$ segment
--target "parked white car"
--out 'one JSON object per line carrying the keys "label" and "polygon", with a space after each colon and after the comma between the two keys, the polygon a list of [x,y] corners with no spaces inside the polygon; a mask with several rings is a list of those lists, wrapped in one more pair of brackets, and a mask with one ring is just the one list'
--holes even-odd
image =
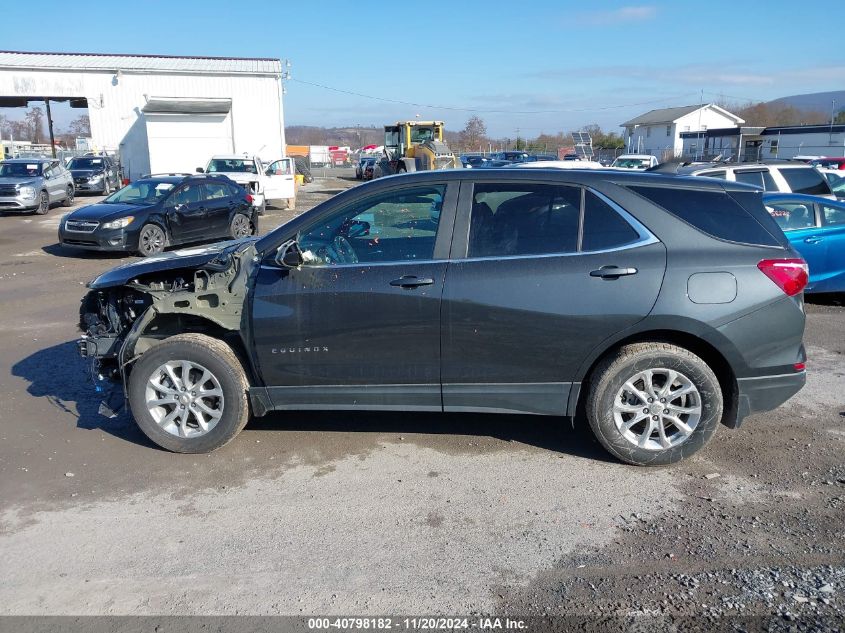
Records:
{"label": "parked white car", "polygon": [[615,169],[638,170],[644,170],[656,166],[658,162],[657,158],[651,155],[639,154],[624,154],[617,157],[612,163],[610,167]]}
{"label": "parked white car", "polygon": [[222,174],[244,187],[253,198],[253,205],[263,212],[268,200],[286,200],[288,210],[295,207],[295,166],[292,158],[280,158],[266,166],[258,156],[250,157],[246,155],[214,155],[204,168],[197,168],[198,173]]}
{"label": "parked white car", "polygon": [[677,173],[681,175],[700,176],[718,178],[730,181],[755,185],[768,192],[796,193],[821,196],[836,199],[826,179],[818,170],[807,164],[794,161],[743,163],[703,163],[689,165],[679,168]]}

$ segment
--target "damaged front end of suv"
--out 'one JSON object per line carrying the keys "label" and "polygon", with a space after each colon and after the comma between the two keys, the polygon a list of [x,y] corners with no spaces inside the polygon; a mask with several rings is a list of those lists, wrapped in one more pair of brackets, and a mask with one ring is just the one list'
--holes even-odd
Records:
{"label": "damaged front end of suv", "polygon": [[[250,278],[256,265],[254,239],[218,244],[207,248],[179,251],[113,269],[96,278],[88,284],[89,291],[83,299],[80,309],[80,329],[83,333],[78,342],[80,355],[91,360],[91,375],[99,387],[105,382],[122,383],[124,397],[128,396],[127,377],[133,362],[149,349],[169,337],[185,332],[201,333],[225,342],[240,356],[239,351],[244,349],[243,335],[250,330],[244,316]],[[243,357],[245,368],[250,365]]]}

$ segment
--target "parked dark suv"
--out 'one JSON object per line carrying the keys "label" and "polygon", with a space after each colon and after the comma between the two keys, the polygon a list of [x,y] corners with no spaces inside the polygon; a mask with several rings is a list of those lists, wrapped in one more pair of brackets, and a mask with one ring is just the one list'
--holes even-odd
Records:
{"label": "parked dark suv", "polygon": [[183,243],[213,240],[223,237],[238,238],[251,235],[256,231],[258,218],[251,196],[240,186],[224,176],[167,175],[145,177],[133,182],[99,202],[76,210],[65,216],[60,223],[58,235],[62,245],[91,250],[106,251],[130,251],[145,256],[158,254],[168,246]]}
{"label": "parked dark suv", "polygon": [[617,457],[633,464],[670,464],[699,450],[721,423],[734,428],[750,413],[775,408],[799,390],[805,382],[803,290],[808,270],[762,205],[760,192],[744,185],[712,179],[589,170],[431,170],[388,178],[348,190],[262,237],[221,245],[213,251],[167,257],[114,269],[91,282],[82,306],[82,355],[97,358],[100,373],[124,383],[135,420],[154,442],[176,452],[208,452],[229,442],[253,416],[273,410],[340,409],[526,413],[586,419],[600,442]]}

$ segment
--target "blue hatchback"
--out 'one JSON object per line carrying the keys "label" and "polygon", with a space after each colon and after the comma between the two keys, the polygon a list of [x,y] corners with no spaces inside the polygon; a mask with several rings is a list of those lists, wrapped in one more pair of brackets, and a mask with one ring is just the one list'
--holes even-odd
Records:
{"label": "blue hatchback", "polygon": [[845,292],[845,201],[837,201],[809,195],[782,193],[764,193],[763,200],[766,208],[782,229],[792,245],[802,256],[808,264],[810,277],[809,283],[805,289],[805,293]]}

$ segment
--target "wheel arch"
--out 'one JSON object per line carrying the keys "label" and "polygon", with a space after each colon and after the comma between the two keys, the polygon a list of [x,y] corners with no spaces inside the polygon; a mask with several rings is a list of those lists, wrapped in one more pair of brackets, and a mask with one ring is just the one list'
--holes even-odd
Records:
{"label": "wheel arch", "polygon": [[700,357],[715,373],[721,387],[724,401],[724,408],[721,423],[730,428],[735,428],[737,424],[738,386],[736,373],[729,357],[732,353],[724,354],[725,346],[717,347],[715,342],[689,330],[656,328],[637,331],[620,337],[608,343],[591,355],[582,365],[576,379],[579,387],[571,392],[567,414],[574,417],[583,415],[585,405],[589,390],[588,385],[597,366],[603,359],[628,344],[652,342],[672,344],[686,349]]}
{"label": "wheel arch", "polygon": [[126,351],[124,355],[136,360],[150,349],[176,335],[189,333],[204,334],[221,341],[231,348],[244,369],[250,386],[257,386],[261,384],[257,371],[252,362],[246,345],[239,331],[228,329],[204,315],[153,311],[151,315],[136,333],[131,331],[124,344]]}

